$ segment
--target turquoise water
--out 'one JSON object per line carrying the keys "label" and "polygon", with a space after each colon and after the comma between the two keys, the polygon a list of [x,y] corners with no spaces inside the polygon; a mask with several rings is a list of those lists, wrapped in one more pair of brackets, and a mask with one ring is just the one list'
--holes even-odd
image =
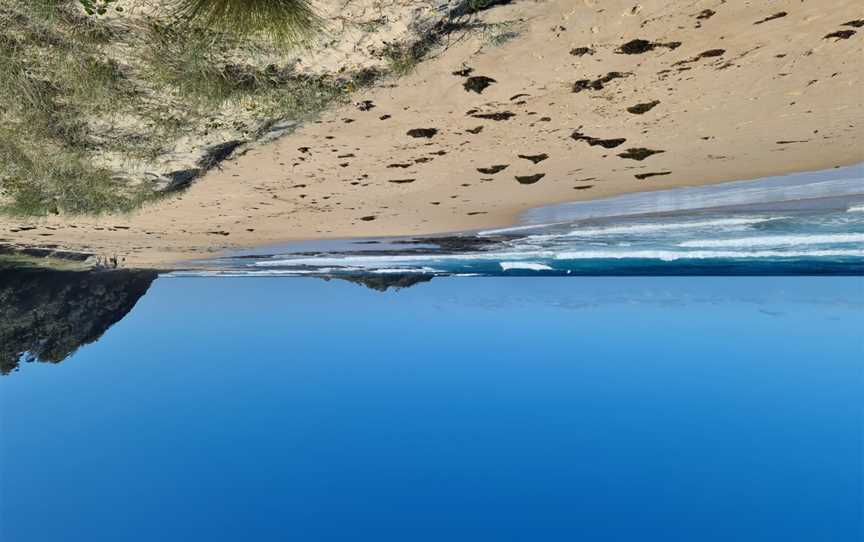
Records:
{"label": "turquoise water", "polygon": [[[0,378],[0,539],[7,541],[356,540],[385,541],[462,540],[861,541],[864,500],[864,277],[739,277],[569,278],[441,277],[397,291],[379,292],[347,281],[304,278],[221,278],[131,277],[131,285],[90,283],[79,289],[68,276],[45,281],[56,285],[50,343],[64,344],[61,322],[99,321],[58,364],[21,356],[20,369]],[[101,296],[93,308],[81,303],[78,290]],[[20,318],[32,314],[31,297],[21,296]],[[113,324],[146,291],[131,311],[98,339],[98,332]],[[45,348],[47,342],[26,336],[28,348]],[[120,312],[104,313],[110,299]]]}

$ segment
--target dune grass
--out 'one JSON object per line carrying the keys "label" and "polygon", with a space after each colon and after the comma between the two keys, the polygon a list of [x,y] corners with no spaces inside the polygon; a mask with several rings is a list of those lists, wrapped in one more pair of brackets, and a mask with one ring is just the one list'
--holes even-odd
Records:
{"label": "dune grass", "polygon": [[[173,142],[214,124],[233,107],[242,107],[252,139],[256,119],[311,116],[346,93],[345,81],[327,77],[300,76],[287,67],[255,62],[275,40],[301,41],[314,32],[318,23],[305,0],[235,2],[182,0],[169,18],[150,20],[146,27],[126,27],[84,14],[76,0],[0,0],[0,115],[0,212],[21,215],[117,213],[132,210],[156,196],[147,177],[138,179],[118,178],[115,168],[104,166],[108,154],[120,160],[155,160],[172,150]],[[128,44],[118,62],[112,46]],[[258,29],[266,36],[252,40],[243,34]],[[236,23],[231,32],[221,32],[232,20]],[[130,128],[118,131],[124,120]],[[239,8],[247,3],[248,12]]]}
{"label": "dune grass", "polygon": [[176,19],[194,27],[205,28],[220,32],[243,35],[262,34],[268,36],[276,43],[292,46],[302,45],[323,26],[321,19],[315,14],[307,0],[179,0],[172,14]]}
{"label": "dune grass", "polygon": [[[343,95],[346,89],[344,82],[327,77],[314,77],[297,74],[290,68],[273,64],[262,65],[239,62],[224,62],[225,58],[242,45],[234,37],[194,28],[179,28],[154,22],[150,28],[149,46],[146,52],[148,74],[152,79],[172,86],[192,106],[204,110],[213,108],[230,101],[243,102],[248,106],[259,108],[260,114],[277,114],[300,118],[316,113],[327,104]],[[255,56],[255,51],[247,51],[249,57]]]}
{"label": "dune grass", "polygon": [[[79,0],[0,0],[0,151],[0,212],[28,215],[126,212],[161,196],[155,189],[161,175],[191,167],[208,146],[231,140],[254,140],[281,119],[306,120],[384,74],[407,75],[437,46],[439,37],[457,24],[450,21],[413,41],[387,44],[383,53],[388,69],[373,68],[314,76],[295,70],[297,54],[286,54],[286,47],[299,52],[324,25],[305,0],[164,0],[164,13],[133,17],[120,13],[86,14]],[[495,4],[499,0],[471,0],[466,13]],[[134,0],[110,1],[111,8],[135,5]]]}
{"label": "dune grass", "polygon": [[2,211],[13,214],[86,213],[131,209],[142,202],[144,189],[116,186],[109,171],[92,165],[87,156],[92,144],[86,121],[87,115],[101,115],[117,110],[129,98],[119,66],[98,53],[97,42],[105,36],[93,31],[95,26],[73,12],[63,9],[63,1],[35,0],[31,2],[17,2],[13,9],[0,9],[0,26],[15,29],[0,36],[0,141],[0,189],[3,195]]}

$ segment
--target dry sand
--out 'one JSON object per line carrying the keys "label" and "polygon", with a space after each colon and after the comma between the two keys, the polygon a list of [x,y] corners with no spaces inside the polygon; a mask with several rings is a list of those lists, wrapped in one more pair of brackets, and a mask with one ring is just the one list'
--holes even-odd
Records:
{"label": "dry sand", "polygon": [[[354,96],[356,104],[336,109],[279,141],[255,147],[199,181],[185,193],[128,216],[26,220],[0,218],[0,236],[7,242],[56,246],[116,257],[126,266],[170,267],[223,250],[297,239],[432,233],[507,225],[528,208],[556,202],[759,177],[852,164],[864,160],[864,11],[860,0],[697,1],[643,2],[551,0],[542,2],[520,1],[485,12],[484,22],[504,22],[499,31],[520,33],[515,39],[498,45],[488,31],[457,38],[411,75]],[[633,112],[640,104],[653,104],[649,111]]]}

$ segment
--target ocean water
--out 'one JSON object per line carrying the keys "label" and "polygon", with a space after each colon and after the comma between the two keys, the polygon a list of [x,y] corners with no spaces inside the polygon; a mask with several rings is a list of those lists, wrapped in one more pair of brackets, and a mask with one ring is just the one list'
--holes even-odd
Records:
{"label": "ocean water", "polygon": [[367,239],[258,249],[205,263],[203,274],[352,276],[391,275],[402,277],[533,275],[550,276],[597,275],[864,275],[864,165],[754,181],[626,195],[597,201],[564,204],[534,210],[524,215],[522,225],[434,238]]}
{"label": "ocean water", "polygon": [[[32,314],[37,337],[0,328],[3,337],[46,354],[67,348],[50,359],[22,355],[18,369],[0,377],[0,541],[89,541],[479,541],[811,541],[856,542],[862,539],[864,496],[864,280],[860,277],[441,277],[409,288],[380,292],[348,281],[301,278],[130,276],[76,286],[74,276],[30,278],[53,295],[34,308],[31,296],[20,296],[19,321]],[[81,302],[85,291],[99,296],[97,304]],[[37,317],[55,315],[43,330]]]}

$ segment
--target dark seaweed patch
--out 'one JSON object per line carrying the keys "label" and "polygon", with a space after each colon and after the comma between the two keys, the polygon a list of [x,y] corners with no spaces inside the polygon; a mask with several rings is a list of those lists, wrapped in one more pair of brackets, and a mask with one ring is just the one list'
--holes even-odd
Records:
{"label": "dark seaweed patch", "polygon": [[641,180],[656,176],[663,176],[668,175],[672,173],[671,171],[665,171],[663,172],[657,172],[638,174],[634,175],[635,178]]}
{"label": "dark seaweed patch", "polygon": [[407,135],[417,138],[431,138],[439,131],[433,128],[415,128],[417,129],[412,129],[407,132]]}
{"label": "dark seaweed patch", "polygon": [[849,26],[853,27],[858,28],[864,27],[864,19],[860,19],[858,20],[854,20],[843,23],[843,26]]}
{"label": "dark seaweed patch", "polygon": [[588,47],[578,47],[570,50],[570,55],[581,57],[587,54],[592,55],[596,52],[592,48]]}
{"label": "dark seaweed patch", "polygon": [[515,176],[515,179],[521,184],[529,185],[537,182],[545,177],[545,173],[539,173],[534,175],[524,176]]}
{"label": "dark seaweed patch", "polygon": [[650,102],[637,104],[633,106],[627,108],[627,111],[633,114],[637,114],[641,115],[649,111],[661,102],[659,100],[655,100]]}
{"label": "dark seaweed patch", "polygon": [[681,45],[681,42],[670,42],[666,43],[652,42],[642,39],[634,39],[624,44],[616,50],[616,53],[621,54],[626,54],[630,55],[635,54],[642,54],[653,50],[659,47],[664,47],[673,50],[677,48]]}
{"label": "dark seaweed patch", "polygon": [[624,143],[627,139],[621,138],[603,139],[587,136],[577,130],[572,133],[570,137],[577,141],[585,141],[591,146],[600,146],[609,149],[617,147]]}
{"label": "dark seaweed patch", "polygon": [[398,179],[388,180],[388,182],[396,184],[406,184],[415,182],[416,179],[412,178],[408,179]]}
{"label": "dark seaweed patch", "polygon": [[583,185],[579,186],[574,186],[573,189],[578,190],[584,190],[588,189],[593,188],[594,185]]}
{"label": "dark seaweed patch", "polygon": [[[724,49],[712,49],[703,52],[696,56],[692,58],[674,63],[673,66],[677,66],[690,63],[696,62],[704,58],[712,58],[721,56],[726,53]],[[689,68],[680,68],[679,71],[686,69],[691,69]]]}
{"label": "dark seaweed patch", "polygon": [[472,117],[477,118],[498,121],[505,121],[517,115],[511,112],[507,111],[506,112],[484,113],[476,113],[471,115]]}
{"label": "dark seaweed patch", "polygon": [[835,40],[846,39],[850,38],[852,35],[856,34],[856,30],[841,30],[831,33],[827,34],[823,39],[829,39],[834,38]]}
{"label": "dark seaweed patch", "polygon": [[697,19],[704,20],[710,19],[710,18],[717,13],[713,10],[709,9],[706,9],[702,11],[696,16]]}
{"label": "dark seaweed patch", "polygon": [[548,154],[542,153],[537,155],[516,155],[520,158],[528,160],[535,164],[536,164],[545,160],[549,158]]}
{"label": "dark seaweed patch", "polygon": [[480,133],[483,129],[484,128],[482,125],[474,128],[470,128],[465,130],[470,133],[475,135]]}
{"label": "dark seaweed patch", "polygon": [[496,80],[485,76],[471,76],[462,84],[466,91],[473,92],[480,94],[490,85],[497,82]]}
{"label": "dark seaweed patch", "polygon": [[473,72],[473,68],[465,66],[461,69],[453,72],[451,73],[455,76],[463,77],[467,77]]}
{"label": "dark seaweed patch", "polygon": [[617,154],[620,157],[626,159],[631,159],[641,161],[655,154],[666,152],[662,150],[656,150],[644,148],[629,148],[625,152]]}
{"label": "dark seaweed patch", "polygon": [[572,90],[573,93],[578,93],[584,90],[599,90],[603,89],[605,84],[615,79],[623,78],[629,76],[629,73],[615,72],[608,72],[606,75],[594,80],[584,79],[576,81],[573,85]]}
{"label": "dark seaweed patch", "polygon": [[788,13],[786,12],[781,11],[781,12],[776,13],[763,19],[755,22],[754,25],[756,25],[771,21],[780,18],[784,17],[788,15]]}
{"label": "dark seaweed patch", "polygon": [[488,175],[496,174],[506,169],[509,165],[494,165],[489,167],[481,168],[477,168],[478,172]]}

